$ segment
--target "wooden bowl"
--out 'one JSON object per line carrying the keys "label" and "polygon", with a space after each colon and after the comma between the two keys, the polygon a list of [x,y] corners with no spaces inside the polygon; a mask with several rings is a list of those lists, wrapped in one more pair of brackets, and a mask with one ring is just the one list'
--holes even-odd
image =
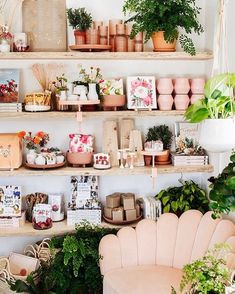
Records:
{"label": "wooden bowl", "polygon": [[69,164],[74,165],[88,165],[92,163],[93,157],[93,153],[91,152],[67,152],[67,160]]}

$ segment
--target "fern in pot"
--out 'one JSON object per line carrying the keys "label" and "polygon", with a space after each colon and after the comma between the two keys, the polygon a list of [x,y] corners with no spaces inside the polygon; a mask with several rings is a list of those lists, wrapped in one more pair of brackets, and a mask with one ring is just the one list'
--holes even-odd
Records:
{"label": "fern in pot", "polygon": [[[145,42],[152,38],[154,46],[154,51],[175,51],[176,45],[176,40],[179,38],[180,43],[184,51],[192,55],[196,55],[196,50],[193,41],[188,35],[194,32],[200,35],[203,31],[203,28],[198,19],[201,8],[198,7],[195,0],[126,0],[124,4],[123,10],[125,14],[131,13],[131,15],[127,22],[134,21],[131,37],[135,37],[140,32],[146,32]],[[179,28],[185,32],[183,33],[179,33]]]}
{"label": "fern in pot", "polygon": [[234,94],[235,84],[235,74],[233,73],[224,74],[218,75],[208,80],[205,85],[204,92],[205,97],[199,100],[188,108],[185,114],[185,118],[190,122],[195,123],[201,123],[200,128],[199,143],[205,150],[213,152],[221,152],[230,151],[235,145],[235,122],[234,118],[235,110]]}

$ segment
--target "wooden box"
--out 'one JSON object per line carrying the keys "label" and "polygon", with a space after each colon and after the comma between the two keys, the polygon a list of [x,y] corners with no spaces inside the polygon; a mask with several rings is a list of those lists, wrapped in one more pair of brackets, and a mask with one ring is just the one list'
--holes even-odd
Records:
{"label": "wooden box", "polygon": [[22,146],[20,138],[19,139],[18,134],[14,133],[7,133],[3,134],[0,134],[0,169],[9,170],[11,170],[19,168],[22,164]]}

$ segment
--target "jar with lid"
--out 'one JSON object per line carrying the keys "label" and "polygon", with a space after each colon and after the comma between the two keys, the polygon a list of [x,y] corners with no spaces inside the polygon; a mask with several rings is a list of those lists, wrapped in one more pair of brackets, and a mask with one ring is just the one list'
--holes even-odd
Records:
{"label": "jar with lid", "polygon": [[47,204],[36,204],[33,209],[33,220],[32,225],[33,223],[33,228],[39,230],[43,230],[48,229],[52,227],[52,219],[51,212],[52,214],[52,209],[51,205]]}

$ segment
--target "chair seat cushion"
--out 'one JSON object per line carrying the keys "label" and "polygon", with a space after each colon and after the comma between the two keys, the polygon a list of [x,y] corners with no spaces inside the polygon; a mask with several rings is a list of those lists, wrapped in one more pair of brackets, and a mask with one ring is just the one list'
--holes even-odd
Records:
{"label": "chair seat cushion", "polygon": [[151,265],[147,266],[139,266],[127,267],[110,271],[105,274],[103,286],[104,286],[103,291],[104,294],[170,294],[172,285],[179,292],[179,286],[182,276],[182,270],[170,267],[165,266]]}

